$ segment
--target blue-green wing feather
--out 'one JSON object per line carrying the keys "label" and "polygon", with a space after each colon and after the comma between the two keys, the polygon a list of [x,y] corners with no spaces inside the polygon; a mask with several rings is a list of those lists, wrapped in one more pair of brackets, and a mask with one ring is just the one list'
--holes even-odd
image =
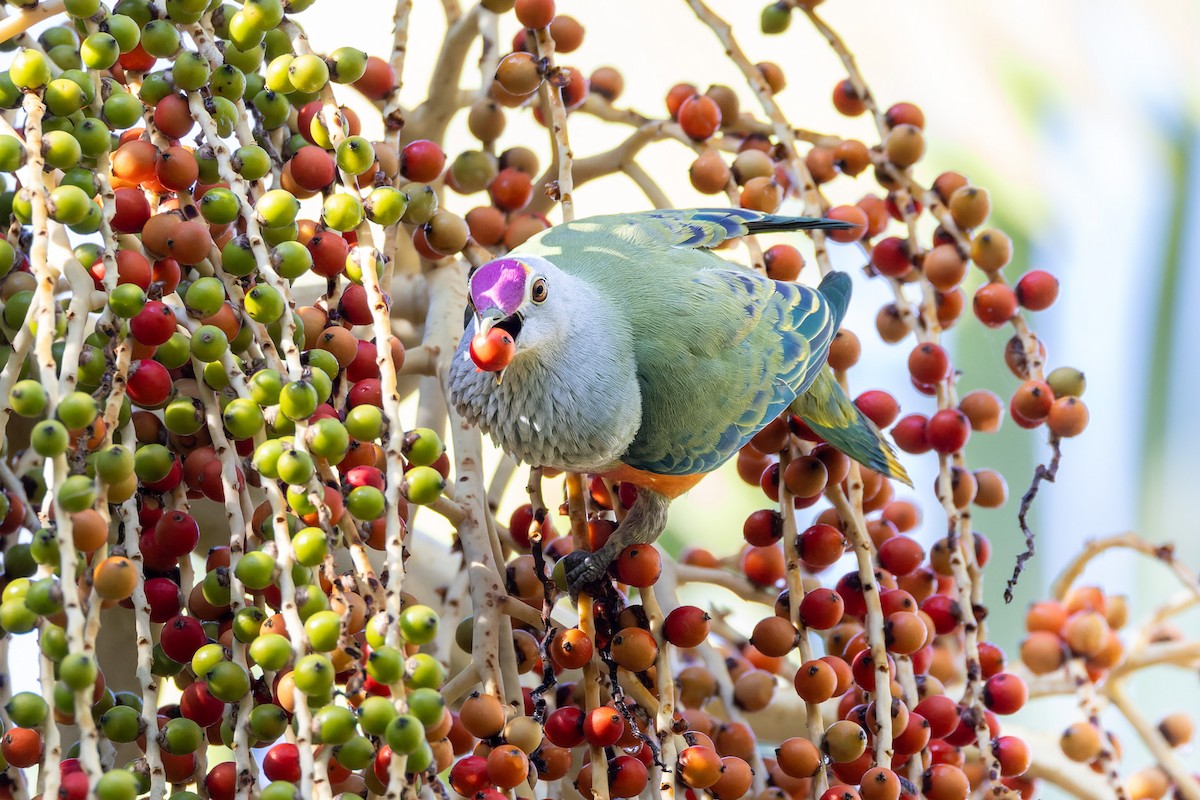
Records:
{"label": "blue-green wing feather", "polygon": [[843,223],[819,219],[779,217],[735,208],[661,211],[583,219],[546,230],[513,252],[542,255],[568,273],[587,279],[624,311],[631,323],[643,406],[642,427],[621,460],[633,467],[663,475],[685,475],[711,471],[723,463],[812,383],[824,361],[849,296],[849,280],[842,274],[828,299],[822,291],[797,284],[776,282],[718,257],[709,250],[732,237],[761,232],[836,227]]}

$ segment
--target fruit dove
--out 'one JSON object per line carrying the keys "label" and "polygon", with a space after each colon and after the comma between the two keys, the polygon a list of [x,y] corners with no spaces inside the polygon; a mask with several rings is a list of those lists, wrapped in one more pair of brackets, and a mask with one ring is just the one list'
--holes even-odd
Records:
{"label": "fruit dove", "polygon": [[665,527],[669,503],[738,452],[760,430],[786,410],[796,414],[831,445],[874,470],[907,482],[907,476],[877,428],[857,410],[824,363],[847,308],[852,284],[845,273],[828,274],[817,288],[774,280],[720,258],[710,250],[728,239],[746,234],[848,227],[835,220],[773,216],[744,209],[662,210],[587,218],[550,228],[505,255],[476,269],[470,279],[466,328],[449,372],[451,400],[464,419],[489,433],[509,455],[532,465],[599,475],[638,486],[637,499],[609,541],[598,551],[570,553],[565,570],[573,593],[598,580],[625,546],[653,542]]}

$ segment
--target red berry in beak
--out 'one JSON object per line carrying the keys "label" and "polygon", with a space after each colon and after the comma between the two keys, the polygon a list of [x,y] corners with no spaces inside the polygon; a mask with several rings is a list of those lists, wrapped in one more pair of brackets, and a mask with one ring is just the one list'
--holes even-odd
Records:
{"label": "red berry in beak", "polygon": [[470,346],[470,356],[480,371],[499,372],[507,367],[515,354],[515,341],[507,331],[499,328],[493,328],[483,335],[476,335],[472,340]]}

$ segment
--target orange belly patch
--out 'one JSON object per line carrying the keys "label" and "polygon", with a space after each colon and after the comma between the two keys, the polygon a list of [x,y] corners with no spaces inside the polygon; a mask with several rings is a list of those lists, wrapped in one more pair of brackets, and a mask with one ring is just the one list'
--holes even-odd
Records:
{"label": "orange belly patch", "polygon": [[627,465],[621,465],[602,474],[604,477],[617,482],[627,482],[652,490],[669,498],[674,499],[688,491],[702,480],[709,473],[703,473],[688,475],[661,475],[637,469]]}

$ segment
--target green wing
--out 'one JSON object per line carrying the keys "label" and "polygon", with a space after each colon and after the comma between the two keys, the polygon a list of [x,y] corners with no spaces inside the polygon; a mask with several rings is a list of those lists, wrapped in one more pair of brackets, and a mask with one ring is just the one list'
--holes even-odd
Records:
{"label": "green wing", "polygon": [[789,409],[798,416],[817,434],[834,447],[870,469],[896,479],[910,486],[912,482],[891,446],[873,422],[864,416],[836,381],[831,370],[823,368],[807,391],[799,395]]}
{"label": "green wing", "polygon": [[[659,474],[680,475],[711,471],[724,462],[769,421],[775,418],[815,379],[849,298],[849,278],[842,274],[819,290],[797,284],[776,282],[725,261],[707,250],[729,238],[759,232],[844,226],[838,221],[777,217],[747,210],[662,211],[584,219],[549,229],[514,252],[540,254],[565,271],[588,280],[629,316],[643,400],[642,428],[622,460],[632,466]],[[829,288],[833,304],[822,292]]]}

